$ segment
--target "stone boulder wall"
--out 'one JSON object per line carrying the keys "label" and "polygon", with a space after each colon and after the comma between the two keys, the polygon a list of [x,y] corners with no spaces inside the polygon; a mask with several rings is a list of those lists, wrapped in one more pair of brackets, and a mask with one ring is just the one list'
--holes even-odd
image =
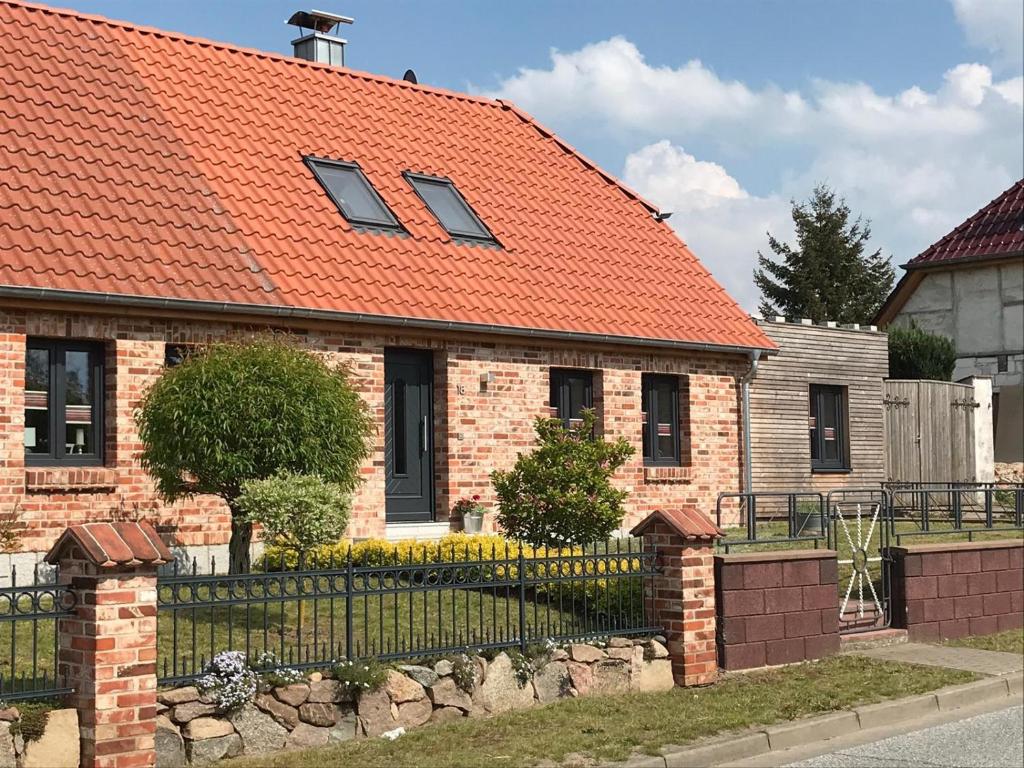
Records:
{"label": "stone boulder wall", "polygon": [[500,652],[491,661],[475,657],[476,681],[467,691],[456,683],[454,664],[444,659],[431,666],[403,665],[389,671],[385,684],[354,699],[340,682],[313,672],[308,682],[278,687],[258,694],[253,702],[231,713],[218,713],[195,687],[183,687],[158,693],[157,766],[161,768],[208,765],[221,759],[241,755],[262,755],[281,750],[306,749],[361,738],[377,737],[395,730],[456,721],[468,717],[483,717],[545,704],[571,697],[671,690],[674,683],[667,650],[660,641],[611,638],[605,647],[580,643],[554,650],[525,666],[518,655]]}
{"label": "stone boulder wall", "polygon": [[55,709],[47,712],[45,726],[37,739],[26,741],[21,733],[20,712],[16,706],[0,709],[0,768],[77,768],[79,764],[79,731],[78,714],[75,709]]}

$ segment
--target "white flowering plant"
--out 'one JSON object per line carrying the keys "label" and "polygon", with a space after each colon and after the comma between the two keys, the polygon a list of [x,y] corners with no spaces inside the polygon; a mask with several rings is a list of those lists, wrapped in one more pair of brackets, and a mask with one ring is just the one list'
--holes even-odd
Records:
{"label": "white flowering plant", "polygon": [[390,667],[374,659],[361,661],[349,660],[338,662],[332,669],[332,675],[334,679],[344,686],[348,693],[355,695],[376,690],[385,684]]}
{"label": "white flowering plant", "polygon": [[197,682],[197,686],[202,693],[210,697],[220,711],[225,712],[236,710],[253,699],[259,687],[259,677],[249,664],[245,653],[238,651],[226,651],[216,654],[204,669],[204,674]]}
{"label": "white flowering plant", "polygon": [[259,685],[261,689],[283,686],[305,681],[306,677],[304,673],[296,669],[284,666],[281,661],[273,651],[265,650],[249,658],[249,666],[259,675]]}

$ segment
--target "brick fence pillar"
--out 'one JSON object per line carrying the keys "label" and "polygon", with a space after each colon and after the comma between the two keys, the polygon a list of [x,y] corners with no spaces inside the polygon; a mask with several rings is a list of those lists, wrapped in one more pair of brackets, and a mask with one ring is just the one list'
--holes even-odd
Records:
{"label": "brick fence pillar", "polygon": [[645,546],[657,550],[659,574],[650,581],[644,600],[649,616],[664,629],[676,684],[683,686],[705,685],[717,680],[716,621],[714,572],[714,542],[724,534],[709,520],[694,508],[682,508],[674,510],[654,512],[632,530],[633,535],[644,537]]}
{"label": "brick fence pillar", "polygon": [[61,619],[58,626],[58,672],[74,690],[68,701],[79,713],[81,766],[88,768],[132,768],[155,765],[156,695],[156,639],[157,567],[173,558],[149,523],[89,523],[68,528],[45,558],[49,563],[59,565],[59,583],[70,587],[76,598],[75,616]]}

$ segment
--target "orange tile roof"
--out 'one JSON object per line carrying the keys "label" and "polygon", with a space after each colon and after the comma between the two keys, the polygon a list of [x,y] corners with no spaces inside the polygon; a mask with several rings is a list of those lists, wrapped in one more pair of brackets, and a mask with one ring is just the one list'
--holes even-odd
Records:
{"label": "orange tile roof", "polygon": [[[32,289],[105,295],[106,300],[215,302],[227,309],[491,329],[517,333],[571,332],[646,341],[769,349],[774,346],[666,225],[653,220],[652,207],[510,104],[35,5],[0,0],[0,72],[0,291],[33,295]],[[357,162],[410,234],[406,237],[353,230],[301,161],[304,154]],[[504,247],[497,249],[453,243],[400,174],[407,170],[449,177]]]}

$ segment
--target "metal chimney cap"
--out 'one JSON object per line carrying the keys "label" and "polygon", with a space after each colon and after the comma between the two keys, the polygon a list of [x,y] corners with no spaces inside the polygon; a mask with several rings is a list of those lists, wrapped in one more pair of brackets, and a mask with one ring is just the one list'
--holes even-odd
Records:
{"label": "metal chimney cap", "polygon": [[327,33],[339,24],[354,24],[354,18],[313,9],[309,11],[296,11],[285,23],[323,33]]}

